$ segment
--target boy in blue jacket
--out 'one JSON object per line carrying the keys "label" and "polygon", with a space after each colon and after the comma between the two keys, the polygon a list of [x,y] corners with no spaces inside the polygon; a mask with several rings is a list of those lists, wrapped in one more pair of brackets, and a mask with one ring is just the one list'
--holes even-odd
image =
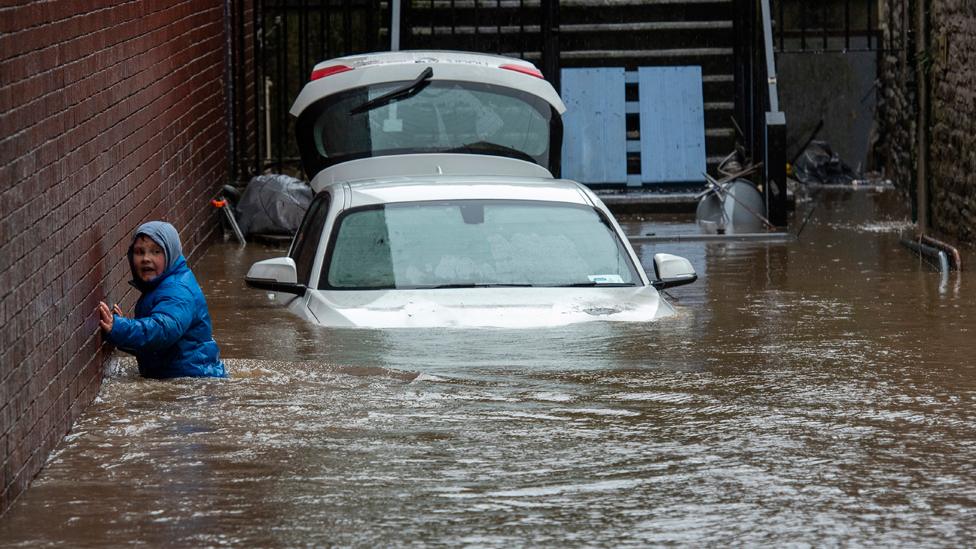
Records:
{"label": "boy in blue jacket", "polygon": [[226,377],[225,367],[219,358],[219,349],[212,337],[212,327],[205,298],[182,253],[179,235],[170,223],[154,221],[141,225],[136,231],[127,254],[133,278],[130,283],[142,293],[136,305],[134,319],[125,318],[117,305],[111,309],[104,301],[98,304],[99,323],[106,339],[121,349],[136,356],[141,376],[154,378],[191,377]]}

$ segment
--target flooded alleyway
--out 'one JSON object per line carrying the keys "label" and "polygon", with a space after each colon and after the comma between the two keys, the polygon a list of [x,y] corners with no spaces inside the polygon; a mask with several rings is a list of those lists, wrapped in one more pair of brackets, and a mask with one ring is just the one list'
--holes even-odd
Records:
{"label": "flooded alleyway", "polygon": [[[976,284],[972,271],[952,274],[947,282],[898,243],[910,227],[893,191],[823,191],[799,242],[687,242],[638,245],[646,269],[657,251],[688,256],[701,277],[697,283],[670,291],[678,317],[639,325],[596,323],[544,330],[336,330],[305,325],[262,292],[244,288],[242,277],[253,261],[283,254],[284,249],[255,243],[241,249],[233,242],[216,245],[193,264],[207,297],[230,380],[148,380],[138,377],[134,361],[123,360],[29,489],[0,521],[0,545],[353,546],[443,545],[512,546],[780,545],[971,546],[976,540]],[[627,233],[669,235],[697,230],[686,215],[626,220]]]}

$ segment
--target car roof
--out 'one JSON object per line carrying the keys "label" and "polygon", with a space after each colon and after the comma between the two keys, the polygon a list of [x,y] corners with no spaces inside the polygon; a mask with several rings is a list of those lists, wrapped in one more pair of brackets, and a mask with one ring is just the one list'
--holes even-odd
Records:
{"label": "car roof", "polygon": [[304,86],[289,112],[297,118],[309,105],[322,98],[349,89],[385,82],[408,81],[415,79],[425,67],[433,67],[432,80],[458,80],[489,84],[522,90],[537,96],[546,101],[561,114],[566,111],[566,107],[551,84],[542,78],[541,72],[531,63],[520,59],[487,54],[450,51],[417,50],[413,51],[382,52],[342,57],[320,62],[313,68],[311,80]]}
{"label": "car roof", "polygon": [[451,200],[515,200],[561,202],[571,204],[595,206],[587,191],[578,183],[568,180],[542,178],[483,176],[430,176],[422,178],[392,178],[380,180],[349,182],[341,184],[346,190],[345,208],[349,208],[381,204],[426,201]]}

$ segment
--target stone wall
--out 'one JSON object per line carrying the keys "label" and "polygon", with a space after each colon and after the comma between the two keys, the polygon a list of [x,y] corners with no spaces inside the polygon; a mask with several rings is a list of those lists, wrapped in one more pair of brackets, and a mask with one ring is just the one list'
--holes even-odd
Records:
{"label": "stone wall", "polygon": [[877,134],[879,141],[875,151],[876,167],[883,167],[887,176],[908,191],[915,179],[914,156],[917,135],[916,126],[918,117],[916,72],[914,68],[914,43],[907,28],[911,14],[903,10],[904,2],[900,0],[889,1],[885,0],[879,15],[885,37],[882,43],[891,44],[894,48],[884,51],[879,68],[879,89],[876,122]]}
{"label": "stone wall", "polygon": [[[976,244],[976,3],[964,0],[882,0],[880,18],[884,32],[898,48],[885,52],[879,74],[881,93],[877,114],[879,142],[875,150],[877,162],[884,167],[888,176],[902,186],[914,199],[916,186],[916,170],[920,153],[916,131],[919,113],[918,78],[926,78],[929,95],[927,134],[929,143],[927,155],[929,208],[929,229],[960,243]],[[924,1],[928,9],[928,30],[924,55],[915,54],[918,25],[915,1]]]}
{"label": "stone wall", "polygon": [[931,226],[937,231],[953,236],[961,242],[976,244],[976,2],[969,0],[942,0],[931,2],[931,15],[930,54],[932,62],[930,72],[931,92],[929,165],[930,169]]}
{"label": "stone wall", "polygon": [[225,51],[224,2],[217,0],[171,0],[156,2],[87,2],[14,0],[0,8],[0,314],[0,513],[7,509],[41,468],[48,454],[98,392],[107,355],[94,312],[98,300],[117,301],[130,311],[136,296],[126,282],[131,276],[124,256],[135,226],[150,219],[170,220],[180,231],[188,258],[198,257],[219,226],[208,200],[227,179],[227,136],[224,99]]}

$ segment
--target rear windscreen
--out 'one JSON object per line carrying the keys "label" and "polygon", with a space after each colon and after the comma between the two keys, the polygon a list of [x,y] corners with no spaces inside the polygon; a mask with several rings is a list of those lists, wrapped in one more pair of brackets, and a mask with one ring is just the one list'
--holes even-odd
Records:
{"label": "rear windscreen", "polygon": [[493,85],[455,81],[431,80],[392,100],[381,100],[410,82],[387,82],[349,90],[322,99],[304,110],[298,120],[296,131],[305,170],[310,178],[323,169],[338,163],[358,158],[415,153],[462,153],[504,156],[529,161],[540,165],[557,175],[560,150],[553,150],[555,143],[561,143],[562,126],[559,115],[547,102],[529,93]]}

